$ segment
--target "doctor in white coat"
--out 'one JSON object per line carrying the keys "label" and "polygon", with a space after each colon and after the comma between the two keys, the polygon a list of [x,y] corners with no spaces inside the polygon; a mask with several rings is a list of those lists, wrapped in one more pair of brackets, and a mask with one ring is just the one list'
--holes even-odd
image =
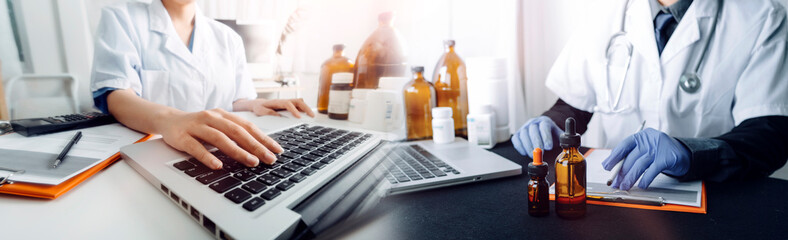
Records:
{"label": "doctor in white coat", "polygon": [[209,167],[219,170],[223,163],[206,150],[200,142],[209,143],[238,161],[248,166],[256,166],[261,161],[270,165],[276,158],[274,154],[282,152],[282,148],[253,124],[228,112],[233,111],[251,111],[259,115],[276,114],[275,110],[288,110],[298,117],[301,110],[310,116],[314,116],[311,110],[301,99],[287,100],[274,100],[256,99],[256,93],[248,73],[243,43],[239,35],[226,26],[202,15],[194,0],[155,0],[150,4],[130,2],[104,8],[97,33],[91,86],[97,107],[110,114],[126,126],[143,132],[161,134],[166,143],[179,150],[187,152]]}
{"label": "doctor in white coat", "polygon": [[[602,163],[608,171],[619,161],[624,161],[622,169],[612,185],[628,191],[640,178],[638,187],[645,189],[658,174],[664,173],[682,180],[705,179],[722,181],[727,179],[756,176],[767,176],[783,165],[788,157],[788,121],[788,56],[786,46],[788,27],[785,9],[778,2],[767,0],[603,0],[591,3],[583,24],[567,44],[550,71],[545,85],[560,97],[556,105],[542,115],[527,122],[513,137],[512,141],[522,155],[529,154],[536,147],[552,149],[563,127],[563,120],[569,117],[575,118],[583,135],[583,145],[598,148],[615,148],[610,157]],[[646,130],[636,132],[645,123]]]}

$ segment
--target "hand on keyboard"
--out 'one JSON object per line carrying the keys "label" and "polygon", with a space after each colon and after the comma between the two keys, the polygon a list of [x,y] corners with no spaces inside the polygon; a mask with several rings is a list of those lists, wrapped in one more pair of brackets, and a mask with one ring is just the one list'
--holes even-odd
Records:
{"label": "hand on keyboard", "polygon": [[269,115],[278,116],[282,115],[276,111],[286,111],[296,118],[301,118],[301,111],[311,118],[315,116],[311,108],[303,101],[305,100],[298,98],[300,99],[263,99],[241,100],[236,101],[233,105],[236,111],[250,111],[254,113],[258,116]]}
{"label": "hand on keyboard", "polygon": [[248,211],[254,211],[264,205],[267,201],[271,201],[301,183],[309,180],[314,175],[336,160],[342,157],[345,153],[370,140],[373,135],[327,127],[315,126],[310,126],[303,124],[270,135],[271,138],[279,142],[286,151],[282,153],[276,163],[272,165],[262,165],[248,168],[234,161],[227,155],[219,150],[211,153],[224,163],[223,169],[211,170],[207,168],[197,160],[193,158],[174,163],[173,167],[181,171],[186,175],[207,186],[214,191],[236,204],[240,204]]}
{"label": "hand on keyboard", "polygon": [[258,165],[260,161],[267,164],[273,164],[276,159],[275,153],[280,153],[284,151],[278,143],[266,135],[257,127],[245,119],[220,109],[189,113],[178,113],[160,122],[157,127],[165,142],[176,149],[186,152],[210,168],[221,170],[223,163],[206,149],[200,141],[202,141],[214,146],[234,159],[248,167],[253,167]]}

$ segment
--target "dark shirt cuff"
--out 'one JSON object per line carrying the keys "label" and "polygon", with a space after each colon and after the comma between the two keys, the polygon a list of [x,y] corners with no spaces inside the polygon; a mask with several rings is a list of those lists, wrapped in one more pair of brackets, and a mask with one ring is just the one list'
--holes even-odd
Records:
{"label": "dark shirt cuff", "polygon": [[[714,178],[713,175],[722,176],[731,176],[725,169],[718,169],[719,166],[730,166],[729,160],[736,158],[736,154],[728,144],[724,141],[716,139],[702,138],[675,138],[680,142],[690,151],[690,167],[687,173],[683,176],[675,176],[669,175],[681,181],[685,181],[696,180],[710,177]],[[723,179],[710,179],[713,180],[721,180]]]}
{"label": "dark shirt cuff", "polygon": [[584,111],[573,107],[562,100],[558,99],[554,105],[547,111],[541,115],[546,116],[552,120],[560,129],[564,130],[564,123],[567,118],[572,117],[576,120],[576,130],[579,134],[583,134],[587,129],[588,124],[590,120],[594,113]]}
{"label": "dark shirt cuff", "polygon": [[107,98],[110,93],[115,90],[117,90],[117,88],[105,87],[93,92],[93,95],[94,105],[105,114],[109,114]]}

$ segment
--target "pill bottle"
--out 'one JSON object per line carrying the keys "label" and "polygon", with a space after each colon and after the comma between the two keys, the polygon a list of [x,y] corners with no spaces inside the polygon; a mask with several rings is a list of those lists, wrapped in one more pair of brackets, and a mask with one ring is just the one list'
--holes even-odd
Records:
{"label": "pill bottle", "polygon": [[432,125],[433,139],[434,143],[439,144],[443,144],[453,142],[455,137],[454,119],[452,117],[453,109],[450,107],[436,107],[432,109]]}
{"label": "pill bottle", "polygon": [[329,96],[328,117],[332,119],[343,120],[348,119],[349,107],[352,89],[351,84],[353,80],[353,73],[335,73],[332,77],[332,84],[330,88]]}
{"label": "pill bottle", "polygon": [[351,122],[362,124],[364,119],[366,106],[367,106],[367,102],[366,98],[367,94],[374,89],[353,89],[351,93],[351,98],[349,108],[348,116],[348,120]]}
{"label": "pill bottle", "polygon": [[470,144],[479,146],[488,149],[493,148],[497,142],[495,127],[496,127],[496,117],[492,106],[486,103],[485,105],[475,106],[467,116],[468,136],[468,140]]}
{"label": "pill bottle", "polygon": [[[403,128],[404,124],[404,116],[401,97],[403,92],[390,90],[376,89],[368,93],[366,99],[366,106],[364,112],[363,122],[362,126],[366,129],[397,134],[392,132],[393,131],[406,130]],[[404,136],[404,134],[399,134],[400,136]]]}
{"label": "pill bottle", "polygon": [[328,59],[321,65],[321,69],[319,77],[318,100],[317,108],[319,113],[327,114],[327,108],[328,110],[330,86],[332,83],[331,78],[334,73],[343,72],[348,72],[352,73],[354,70],[354,64],[352,60],[344,56],[345,45],[341,44],[337,44],[333,46],[333,53],[332,57]]}

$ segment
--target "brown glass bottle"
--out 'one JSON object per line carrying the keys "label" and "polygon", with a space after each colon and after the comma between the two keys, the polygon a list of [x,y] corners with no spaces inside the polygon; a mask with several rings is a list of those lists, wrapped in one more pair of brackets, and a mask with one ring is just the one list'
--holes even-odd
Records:
{"label": "brown glass bottle", "polygon": [[328,110],[328,118],[339,120],[344,120],[348,119],[349,113],[349,105],[351,98],[352,87],[351,85],[353,77],[353,73],[336,73],[332,75],[332,83],[330,87],[329,97],[330,99]]}
{"label": "brown glass bottle", "polygon": [[565,127],[565,131],[560,138],[560,144],[563,150],[561,154],[557,157],[555,164],[556,190],[555,189],[556,196],[555,209],[558,216],[571,219],[583,217],[586,212],[586,162],[582,155],[578,150],[580,143],[580,135],[575,132],[575,120],[571,117],[566,120]]}
{"label": "brown glass bottle", "polygon": [[467,116],[469,112],[466,66],[463,60],[454,52],[455,40],[447,40],[445,43],[446,51],[441,57],[436,66],[433,77],[434,85],[436,90],[438,107],[451,107],[453,110],[453,114],[455,130],[455,135],[464,137],[467,136]]}
{"label": "brown glass bottle", "polygon": [[372,89],[377,88],[381,77],[408,77],[407,64],[407,58],[402,38],[392,24],[394,17],[392,12],[381,13],[378,17],[379,26],[366,40],[360,49],[356,59],[356,65],[354,84],[354,88],[363,88]]}
{"label": "brown glass bottle", "polygon": [[417,140],[428,139],[432,137],[432,123],[431,110],[435,105],[435,91],[433,86],[430,82],[426,81],[423,75],[424,68],[420,65],[413,68],[414,79],[407,84],[403,91],[406,113],[407,135],[408,140]]}
{"label": "brown glass bottle", "polygon": [[317,108],[319,113],[328,113],[329,97],[329,93],[332,82],[331,76],[335,73],[343,72],[354,73],[354,64],[351,60],[344,56],[344,51],[345,45],[341,44],[333,45],[333,56],[325,61],[321,66],[321,71],[319,77],[318,99]]}
{"label": "brown glass bottle", "polygon": [[528,185],[528,211],[529,215],[536,217],[546,216],[549,215],[549,194],[548,192],[549,184],[546,179],[548,172],[548,164],[542,161],[542,151],[540,148],[536,148],[533,152],[533,162],[528,164],[528,173],[530,177]]}

